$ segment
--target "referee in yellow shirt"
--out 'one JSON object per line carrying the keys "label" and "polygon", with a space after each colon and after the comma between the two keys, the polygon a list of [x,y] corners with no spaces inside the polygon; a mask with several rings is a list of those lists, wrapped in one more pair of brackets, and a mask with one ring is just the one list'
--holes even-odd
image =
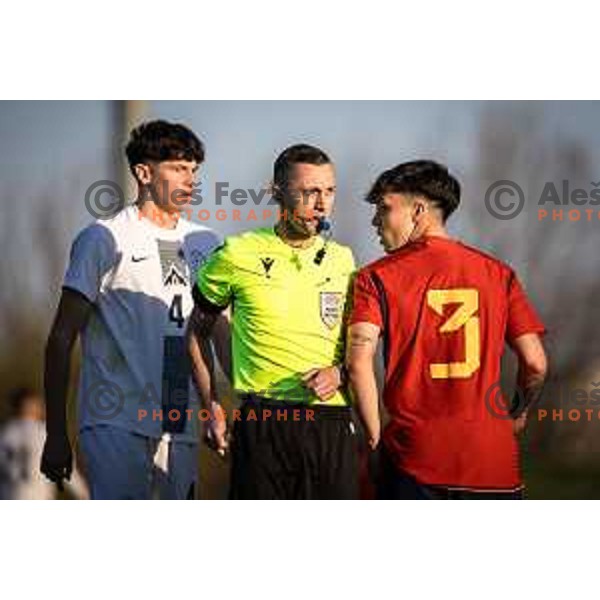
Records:
{"label": "referee in yellow shirt", "polygon": [[[350,279],[355,267],[351,250],[320,234],[329,224],[335,193],[335,171],[330,159],[321,149],[302,144],[289,147],[277,159],[274,166],[273,195],[280,206],[280,218],[274,227],[261,228],[228,238],[199,271],[195,295],[196,305],[190,323],[190,352],[197,357],[202,354],[202,344],[218,314],[231,305],[233,385],[242,402],[241,411],[234,420],[232,451],[232,476],[230,497],[242,499],[348,499],[357,497],[357,433],[343,379],[344,337],[343,324]],[[196,369],[194,376],[205,406],[217,415],[219,407],[207,369]],[[221,452],[226,448],[224,421],[216,418],[208,424],[208,436]]]}

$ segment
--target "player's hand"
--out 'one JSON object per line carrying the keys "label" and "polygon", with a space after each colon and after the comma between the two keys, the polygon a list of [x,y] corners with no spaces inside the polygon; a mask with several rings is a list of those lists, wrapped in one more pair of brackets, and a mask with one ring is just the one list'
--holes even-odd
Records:
{"label": "player's hand", "polygon": [[526,410],[522,414],[513,420],[513,431],[514,435],[518,436],[522,434],[526,428],[527,422],[527,417],[528,415]]}
{"label": "player's hand", "polygon": [[376,451],[379,445],[380,439],[380,434],[378,433],[368,436],[367,435],[366,442],[368,447],[371,452]]}
{"label": "player's hand", "polygon": [[57,484],[61,492],[63,488],[63,480],[70,480],[73,464],[73,460],[71,447],[67,434],[54,434],[47,436],[43,450],[40,468],[41,472],[51,481]]}
{"label": "player's hand", "polygon": [[217,402],[213,401],[211,404],[210,414],[210,418],[204,422],[204,432],[203,434],[204,440],[208,447],[217,452],[220,456],[224,456],[228,447],[226,415],[221,405]]}
{"label": "player's hand", "polygon": [[338,366],[332,366],[319,369],[312,369],[302,376],[305,387],[313,392],[323,401],[327,401],[333,397],[341,385],[341,375]]}

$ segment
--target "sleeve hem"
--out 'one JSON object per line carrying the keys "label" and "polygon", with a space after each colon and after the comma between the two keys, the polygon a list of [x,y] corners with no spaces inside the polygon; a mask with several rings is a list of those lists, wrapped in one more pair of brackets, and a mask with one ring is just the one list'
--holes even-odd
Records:
{"label": "sleeve hem", "polygon": [[216,314],[223,312],[229,304],[221,305],[214,302],[204,294],[204,293],[200,288],[199,284],[194,287],[192,292],[194,303],[207,313]]}
{"label": "sleeve hem", "polygon": [[68,283],[64,283],[62,286],[62,290],[68,290],[74,293],[83,298],[86,302],[95,306],[97,298],[92,298],[91,294],[85,290]]}
{"label": "sleeve hem", "polygon": [[348,320],[348,325],[354,325],[358,323],[368,323],[376,326],[383,330],[383,323],[374,318],[370,317],[365,317],[358,315],[357,316],[353,316]]}
{"label": "sleeve hem", "polygon": [[541,336],[545,335],[547,332],[546,328],[542,326],[534,326],[530,327],[525,327],[516,331],[517,332],[507,335],[507,339],[511,342],[524,335],[531,334],[537,334]]}

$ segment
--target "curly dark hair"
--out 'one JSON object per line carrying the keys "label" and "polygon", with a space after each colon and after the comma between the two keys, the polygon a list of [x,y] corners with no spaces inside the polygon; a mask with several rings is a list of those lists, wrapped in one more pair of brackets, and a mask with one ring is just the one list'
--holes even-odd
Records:
{"label": "curly dark hair", "polygon": [[203,143],[191,130],[182,124],[172,123],[162,120],[157,120],[144,123],[132,130],[129,141],[125,150],[131,171],[134,172],[134,165],[150,162],[159,162],[169,160],[184,160],[195,161],[199,164],[205,160],[205,151]]}
{"label": "curly dark hair", "polygon": [[428,160],[418,160],[400,164],[395,167],[384,172],[379,176],[366,197],[366,201],[372,204],[378,204],[385,193],[399,193],[414,196],[422,196],[429,200],[433,205],[441,210],[444,223],[460,204],[461,186],[457,179],[450,174],[447,167],[434,161]]}

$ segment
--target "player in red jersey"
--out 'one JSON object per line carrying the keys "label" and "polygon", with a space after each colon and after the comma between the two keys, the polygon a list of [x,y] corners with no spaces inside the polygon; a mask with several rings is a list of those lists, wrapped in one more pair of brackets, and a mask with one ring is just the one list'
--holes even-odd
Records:
{"label": "player in red jersey", "polygon": [[[460,185],[444,166],[431,161],[416,161],[400,165],[381,174],[366,199],[377,207],[373,222],[388,255],[360,270],[355,281],[353,310],[350,318],[347,364],[357,406],[371,449],[378,448],[381,430],[377,387],[373,363],[379,337],[383,339],[385,374],[383,401],[390,418],[382,437],[378,493],[380,498],[522,498],[518,444],[515,435],[524,427],[528,408],[539,398],[546,372],[546,358],[540,337],[544,329],[512,269],[499,260],[449,237],[444,224],[460,203]],[[521,398],[502,414],[494,401],[500,379],[500,360],[507,342],[518,357],[519,367],[517,381]]]}

